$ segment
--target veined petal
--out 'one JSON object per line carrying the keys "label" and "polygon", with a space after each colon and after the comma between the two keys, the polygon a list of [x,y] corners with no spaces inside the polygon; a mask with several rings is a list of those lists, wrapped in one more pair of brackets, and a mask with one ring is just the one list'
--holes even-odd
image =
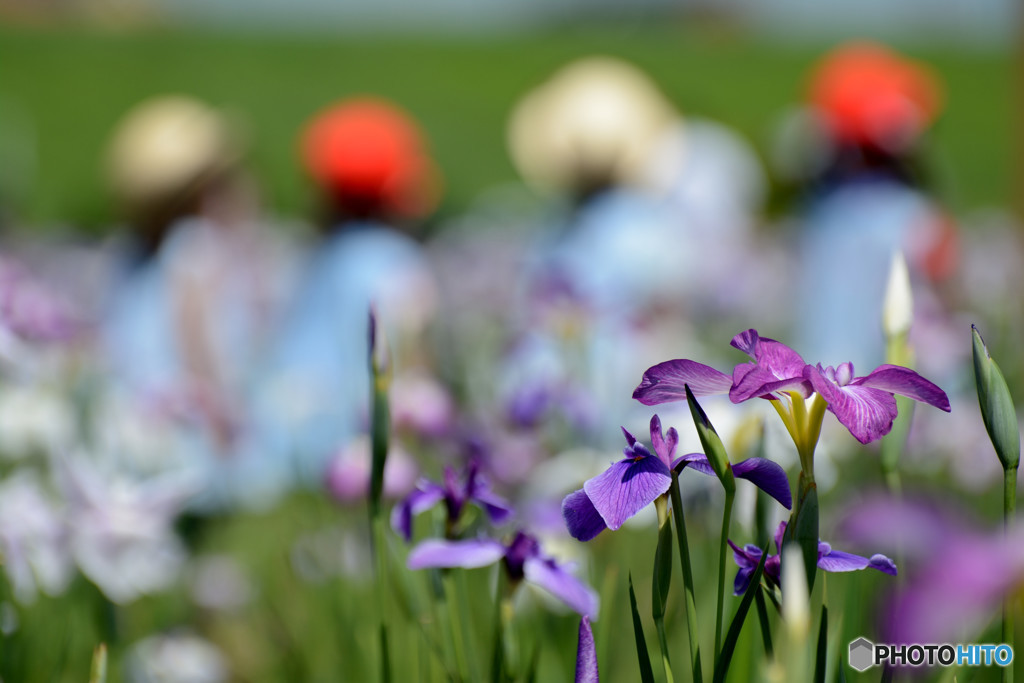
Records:
{"label": "veined petal", "polygon": [[883,555],[874,555],[871,559],[850,553],[830,549],[827,543],[819,543],[819,554],[823,547],[829,550],[824,554],[820,554],[817,565],[821,569],[831,572],[844,572],[860,570],[867,568],[873,568],[891,575],[896,575],[897,571],[894,563],[888,558]]}
{"label": "veined petal", "polygon": [[654,456],[623,459],[613,464],[609,469],[584,483],[584,490],[595,508],[610,529],[616,530],[628,519],[668,490],[671,484],[671,476],[667,466]]}
{"label": "veined petal", "polygon": [[580,623],[578,638],[578,648],[575,673],[575,683],[599,683],[599,674],[595,643],[589,617],[583,616]]}
{"label": "veined petal", "polygon": [[949,399],[945,392],[940,388],[914,371],[904,367],[893,365],[881,365],[865,377],[855,379],[851,384],[883,390],[892,393],[902,395],[933,406],[947,412],[951,410]]}
{"label": "veined petal", "polygon": [[421,480],[415,489],[410,493],[397,505],[393,508],[391,516],[391,524],[393,529],[404,537],[407,542],[412,538],[412,517],[432,507],[446,497],[444,488],[427,480]]}
{"label": "veined petal", "polygon": [[773,339],[760,337],[756,331],[752,329],[736,335],[730,344],[753,358],[757,365],[761,366],[773,373],[778,379],[800,376],[806,363],[796,351],[785,345]]}
{"label": "veined petal", "polygon": [[591,540],[607,527],[605,522],[594,506],[589,497],[584,490],[580,489],[569,495],[562,502],[562,513],[569,533],[578,540],[583,542]]}
{"label": "veined petal", "polygon": [[792,506],[792,500],[789,482],[784,470],[776,462],[763,458],[753,457],[732,465],[734,477],[746,478],[789,510]]}
{"label": "veined petal", "polygon": [[750,399],[760,397],[769,398],[772,393],[784,391],[797,390],[805,397],[809,396],[811,392],[810,386],[803,374],[803,365],[794,376],[779,376],[777,372],[769,367],[755,363],[746,363],[735,366],[732,386],[729,392],[730,400],[734,403],[740,403]]}
{"label": "veined petal", "polygon": [[409,569],[421,569],[431,567],[446,567],[479,568],[495,563],[505,555],[507,549],[500,542],[489,539],[458,541],[432,539],[424,541],[413,548],[408,557],[407,564]]}
{"label": "veined petal", "polygon": [[663,362],[651,367],[644,373],[640,385],[633,391],[633,398],[648,406],[686,399],[684,386],[688,385],[695,396],[703,396],[728,393],[733,383],[729,376],[711,367],[691,360],[678,359]]}
{"label": "veined petal", "polygon": [[671,466],[673,461],[674,455],[678,442],[678,432],[673,428],[669,428],[668,432],[663,436],[660,418],[655,414],[650,421],[650,431],[652,446],[656,454],[666,466]]}
{"label": "veined petal", "polygon": [[893,421],[897,415],[897,406],[894,396],[887,391],[852,383],[844,387],[840,387],[827,379],[819,368],[807,366],[806,374],[813,387],[827,402],[828,408],[859,442],[866,444],[875,441],[886,435],[891,430]]}
{"label": "veined petal", "polygon": [[598,613],[599,601],[597,594],[584,583],[558,565],[551,559],[538,556],[526,558],[524,565],[524,576],[525,580],[542,588],[563,602],[572,609],[581,615],[592,618],[596,618]]}

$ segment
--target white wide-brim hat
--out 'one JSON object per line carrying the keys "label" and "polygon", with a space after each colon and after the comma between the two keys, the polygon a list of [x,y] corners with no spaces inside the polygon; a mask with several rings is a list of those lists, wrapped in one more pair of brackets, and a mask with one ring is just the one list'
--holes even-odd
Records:
{"label": "white wide-brim hat", "polygon": [[523,179],[540,190],[571,191],[588,178],[600,177],[613,184],[640,183],[651,152],[661,137],[679,119],[676,111],[652,81],[636,67],[612,57],[590,57],[573,62],[556,72],[550,79],[527,94],[514,109],[508,125],[507,140],[512,160]]}

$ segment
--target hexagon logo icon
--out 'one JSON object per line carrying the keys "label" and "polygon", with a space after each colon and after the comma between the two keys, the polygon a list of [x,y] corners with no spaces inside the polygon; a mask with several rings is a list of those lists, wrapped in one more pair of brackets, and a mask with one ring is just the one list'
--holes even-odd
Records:
{"label": "hexagon logo icon", "polygon": [[848,659],[850,666],[858,672],[862,672],[873,666],[873,655],[874,645],[864,637],[860,637],[849,644],[849,655]]}

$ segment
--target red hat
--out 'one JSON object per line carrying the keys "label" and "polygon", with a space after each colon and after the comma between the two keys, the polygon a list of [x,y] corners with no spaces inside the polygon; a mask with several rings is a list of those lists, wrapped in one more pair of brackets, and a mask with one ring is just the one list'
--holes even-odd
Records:
{"label": "red hat", "polygon": [[836,137],[847,142],[876,144],[887,148],[900,147],[914,140],[932,121],[941,107],[941,95],[938,82],[926,67],[906,59],[882,46],[867,42],[859,42],[841,46],[830,53],[820,62],[812,76],[809,89],[809,98],[812,105],[822,115]]}
{"label": "red hat", "polygon": [[388,212],[407,217],[422,216],[436,206],[439,193],[439,175],[425,148],[423,136],[412,118],[392,104],[373,98],[356,98],[339,103],[318,114],[306,128],[301,141],[302,159],[308,171],[317,183],[336,196],[375,203]]}

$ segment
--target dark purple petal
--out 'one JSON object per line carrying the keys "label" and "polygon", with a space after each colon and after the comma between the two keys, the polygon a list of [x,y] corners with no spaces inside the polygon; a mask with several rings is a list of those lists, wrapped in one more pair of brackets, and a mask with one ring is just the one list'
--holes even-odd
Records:
{"label": "dark purple petal", "polygon": [[562,502],[562,514],[569,532],[576,539],[585,542],[595,537],[602,531],[608,527],[585,492],[581,489],[567,496]]}
{"label": "dark purple petal", "polygon": [[685,386],[688,385],[695,396],[703,396],[728,393],[733,381],[725,374],[706,365],[689,360],[678,359],[663,362],[648,369],[643,375],[641,383],[633,392],[633,398],[648,406],[686,399]]}
{"label": "dark purple petal", "polygon": [[652,445],[656,454],[666,466],[671,466],[673,461],[674,454],[678,443],[678,432],[673,428],[669,428],[667,434],[663,436],[660,418],[656,414],[651,418],[650,430]]}
{"label": "dark purple petal", "polygon": [[947,412],[951,410],[949,399],[945,392],[940,388],[914,371],[904,367],[893,365],[882,365],[871,372],[868,376],[855,379],[852,384],[883,390],[892,393],[902,395],[933,406]]}
{"label": "dark purple petal", "polygon": [[496,524],[501,524],[509,520],[514,513],[514,510],[508,501],[494,493],[486,484],[478,484],[474,493],[473,500],[484,509],[491,521]]}
{"label": "dark purple petal", "polygon": [[753,574],[761,558],[761,549],[753,545],[748,545],[741,549],[730,540],[728,542],[733,551],[735,561],[740,568],[734,580],[734,595],[741,595],[746,591],[749,585]]}
{"label": "dark purple petal", "polygon": [[499,542],[489,539],[454,541],[431,539],[422,542],[412,549],[407,560],[407,567],[412,570],[433,567],[451,567],[475,568],[487,566],[500,560],[506,553],[506,547]]}
{"label": "dark purple petal", "polygon": [[781,553],[785,532],[787,528],[787,521],[781,521],[778,526],[774,535],[774,540],[776,547],[777,553]]}
{"label": "dark purple petal", "polygon": [[524,576],[525,580],[542,588],[553,595],[579,614],[595,619],[597,617],[599,602],[598,597],[594,591],[581,581],[560,567],[551,559],[535,556],[526,559],[524,566]]}
{"label": "dark purple petal", "polygon": [[428,509],[444,499],[445,495],[444,489],[440,486],[427,480],[422,480],[417,484],[417,488],[410,493],[398,504],[393,508],[391,516],[391,524],[393,529],[404,537],[406,541],[411,540],[412,532],[412,517]]}
{"label": "dark purple petal", "polygon": [[596,648],[589,617],[583,616],[580,622],[578,640],[578,648],[575,673],[575,683],[599,683],[599,675]]}
{"label": "dark purple petal", "polygon": [[754,457],[737,463],[732,467],[734,476],[746,479],[753,483],[789,510],[792,506],[792,501],[789,482],[784,470],[776,463],[767,459]]}
{"label": "dark purple petal", "polygon": [[671,476],[668,467],[655,456],[648,456],[622,460],[614,464],[602,474],[587,481],[584,486],[586,494],[609,529],[616,530],[628,519],[668,490],[671,484]]}
{"label": "dark purple petal", "polygon": [[895,563],[889,558],[881,554],[875,554],[870,558],[869,567],[890,575],[896,576],[898,573]]}
{"label": "dark purple petal", "polygon": [[859,442],[866,444],[882,438],[891,430],[893,421],[897,415],[897,406],[894,396],[887,391],[854,384],[840,387],[827,379],[820,367],[807,366],[807,375],[814,388],[828,403],[828,408]]}
{"label": "dark purple petal", "polygon": [[620,427],[623,434],[627,441],[629,447],[632,448],[637,442],[635,438],[629,431],[624,428],[626,427]]}
{"label": "dark purple petal", "polygon": [[[699,453],[690,453],[676,459],[673,463],[673,469],[681,469],[686,467],[690,467],[696,471],[711,476],[717,476],[707,459],[706,455]],[[681,463],[682,467],[679,467]]]}

